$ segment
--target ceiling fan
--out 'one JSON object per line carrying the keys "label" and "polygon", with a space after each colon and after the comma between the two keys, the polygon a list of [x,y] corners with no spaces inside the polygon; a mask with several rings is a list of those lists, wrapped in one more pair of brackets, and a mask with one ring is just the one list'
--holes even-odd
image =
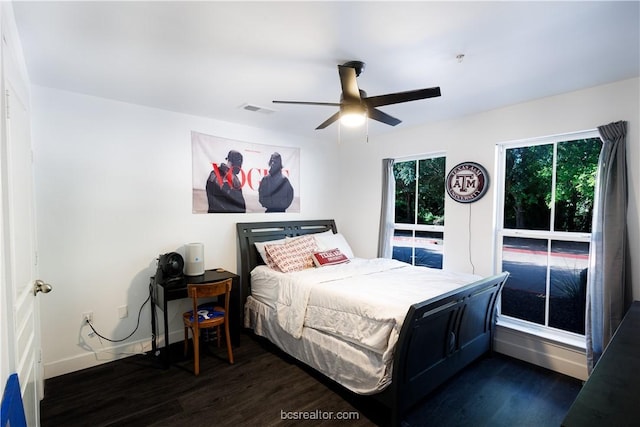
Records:
{"label": "ceiling fan", "polygon": [[316,129],[323,129],[339,119],[346,125],[356,126],[364,122],[367,117],[394,127],[402,121],[375,108],[382,106],[441,96],[440,87],[435,87],[408,91],[368,97],[364,90],[359,89],[356,79],[364,69],[366,63],[359,61],[350,61],[338,66],[342,92],[339,103],[323,102],[285,101],[274,100],[273,103],[334,106],[339,107],[339,111],[320,124]]}

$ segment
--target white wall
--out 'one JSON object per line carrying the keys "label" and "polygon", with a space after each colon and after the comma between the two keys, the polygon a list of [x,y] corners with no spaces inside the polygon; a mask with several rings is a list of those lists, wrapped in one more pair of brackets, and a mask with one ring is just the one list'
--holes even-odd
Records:
{"label": "white wall", "polygon": [[[232,124],[35,86],[32,94],[37,217],[41,277],[55,287],[42,303],[42,340],[45,377],[55,376],[120,357],[126,352],[148,349],[151,335],[149,303],[144,306],[139,330],[124,344],[115,345],[88,337],[89,329],[82,326],[81,312],[93,311],[95,327],[106,337],[122,338],[135,329],[138,309],[148,296],[149,277],[155,273],[157,255],[172,251],[184,252],[183,244],[196,241],[205,243],[205,268],[221,267],[236,272],[236,222],[312,218],[333,218],[333,197],[329,189],[336,185],[316,186],[316,178],[333,179],[323,173],[336,157],[335,150],[319,142]],[[279,146],[297,146],[301,148],[301,214],[192,214],[191,135],[192,130],[236,140]],[[170,302],[170,328],[173,342],[182,339],[181,315],[185,302]],[[117,307],[128,304],[129,318],[119,319]]]}

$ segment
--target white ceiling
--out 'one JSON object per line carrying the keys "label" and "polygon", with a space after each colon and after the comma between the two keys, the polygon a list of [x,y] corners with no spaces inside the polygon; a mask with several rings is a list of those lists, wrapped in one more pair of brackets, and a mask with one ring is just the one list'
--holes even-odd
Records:
{"label": "white ceiling", "polygon": [[[272,2],[92,1],[88,2],[20,1],[13,6],[31,81],[35,84],[200,116],[317,137],[319,132],[335,135],[337,123],[317,132],[314,128],[337,110],[333,107],[272,104],[274,99],[337,102],[341,94],[337,66],[349,60],[363,60],[367,66],[357,82],[370,96],[440,85],[442,97],[382,107],[383,111],[404,120],[396,128],[455,117],[633,77],[640,76],[640,2],[402,2],[396,1]],[[370,120],[369,135],[395,129]],[[241,108],[248,104],[276,110],[272,113],[251,112]],[[457,54],[465,54],[462,63],[456,59]]]}

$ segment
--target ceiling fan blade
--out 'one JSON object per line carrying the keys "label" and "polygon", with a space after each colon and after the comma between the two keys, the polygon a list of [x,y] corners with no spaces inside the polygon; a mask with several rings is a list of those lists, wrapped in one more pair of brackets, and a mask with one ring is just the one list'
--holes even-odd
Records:
{"label": "ceiling fan blade", "polygon": [[360,103],[361,101],[360,91],[357,84],[356,77],[356,72],[355,68],[346,66],[338,65],[339,72],[341,85],[342,89],[342,94],[344,102],[351,103]]}
{"label": "ceiling fan blade", "polygon": [[364,98],[364,102],[370,107],[374,107],[406,102],[441,96],[441,92],[439,87],[432,87],[434,88],[429,88],[395,93]]}
{"label": "ceiling fan blade", "polygon": [[332,106],[338,106],[338,108],[341,104],[340,103],[322,102],[316,102],[294,101],[284,101],[274,100],[273,103],[289,104],[310,105]]}
{"label": "ceiling fan blade", "polygon": [[396,126],[398,124],[402,121],[379,110],[374,108],[370,108],[367,112],[369,118],[392,126]]}
{"label": "ceiling fan blade", "polygon": [[325,128],[334,122],[338,120],[340,116],[340,112],[338,111],[326,120],[315,129],[318,130],[323,129]]}

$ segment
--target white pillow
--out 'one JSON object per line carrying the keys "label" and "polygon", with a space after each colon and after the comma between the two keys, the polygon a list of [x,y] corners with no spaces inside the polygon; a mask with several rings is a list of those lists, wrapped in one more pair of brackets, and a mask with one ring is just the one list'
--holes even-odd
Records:
{"label": "white pillow", "polygon": [[314,234],[314,236],[317,242],[318,246],[321,251],[325,251],[337,248],[341,252],[345,255],[350,259],[355,257],[353,252],[350,246],[342,234],[338,233],[335,234],[330,230],[322,233]]}

